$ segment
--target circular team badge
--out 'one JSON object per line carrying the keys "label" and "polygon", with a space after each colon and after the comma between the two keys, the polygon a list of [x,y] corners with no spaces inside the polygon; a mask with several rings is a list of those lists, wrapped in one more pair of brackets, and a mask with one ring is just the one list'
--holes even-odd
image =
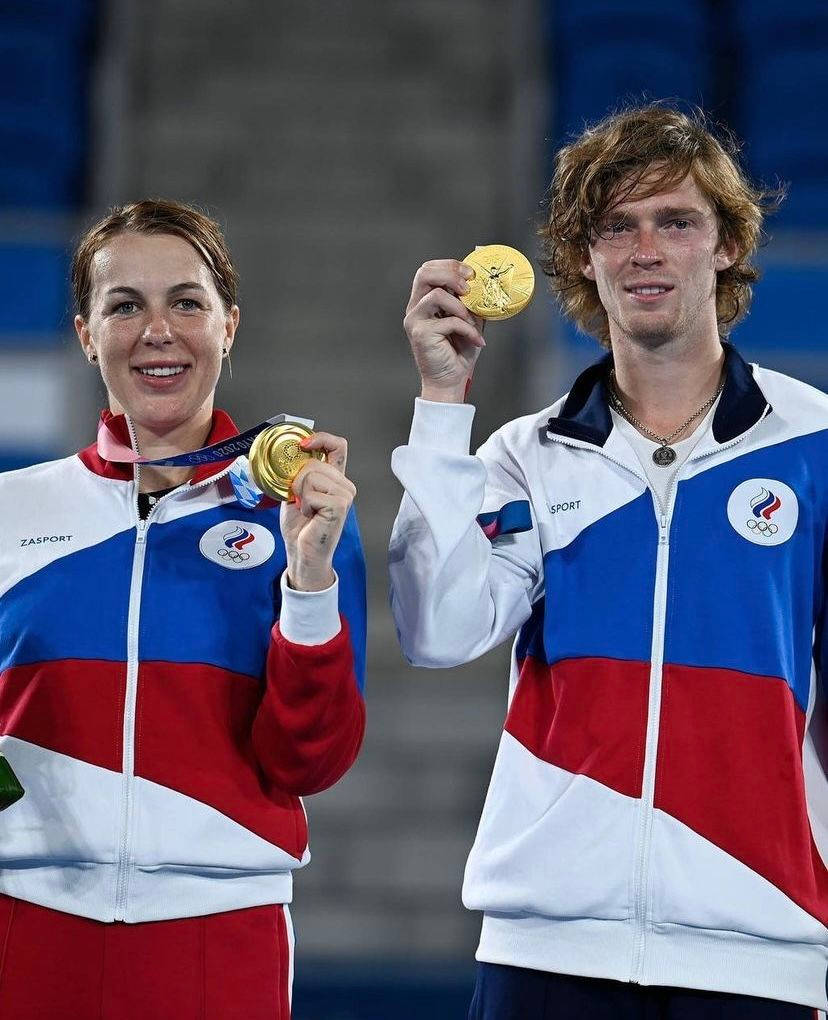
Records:
{"label": "circular team badge", "polygon": [[788,485],[775,479],[755,478],[743,482],[732,491],[727,506],[728,519],[736,532],[744,538],[757,545],[772,546],[780,545],[792,537],[798,521],[798,503],[796,495]]}
{"label": "circular team badge", "polygon": [[246,569],[260,565],[270,558],[275,548],[275,540],[273,534],[261,525],[235,520],[228,520],[212,527],[203,534],[199,543],[200,552],[209,560],[229,569]]}

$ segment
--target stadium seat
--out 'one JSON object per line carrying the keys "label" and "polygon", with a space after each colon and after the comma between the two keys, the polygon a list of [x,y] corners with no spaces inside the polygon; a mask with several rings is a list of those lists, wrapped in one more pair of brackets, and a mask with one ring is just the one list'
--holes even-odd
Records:
{"label": "stadium seat", "polygon": [[828,228],[828,194],[823,197],[828,151],[825,99],[828,94],[828,5],[812,0],[792,0],[785,4],[784,18],[779,16],[778,4],[737,0],[733,9],[740,88],[735,104],[737,129],[747,140],[745,155],[750,170],[765,184],[773,184],[778,177],[791,183],[789,197],[780,210],[778,224],[794,228]]}
{"label": "stadium seat", "polygon": [[0,243],[0,345],[52,345],[63,341],[58,332],[66,329],[69,319],[69,298],[67,289],[68,259],[66,251],[59,247]]}
{"label": "stadium seat", "polygon": [[[656,0],[618,0],[588,0],[577,4],[557,3],[551,27],[554,58],[550,69],[555,83],[556,137],[561,140],[571,133],[580,131],[585,123],[599,119],[621,103],[674,98],[691,103],[703,103],[711,82],[706,6],[699,3],[684,3],[665,10]],[[642,19],[648,23],[647,34],[641,32]]]}

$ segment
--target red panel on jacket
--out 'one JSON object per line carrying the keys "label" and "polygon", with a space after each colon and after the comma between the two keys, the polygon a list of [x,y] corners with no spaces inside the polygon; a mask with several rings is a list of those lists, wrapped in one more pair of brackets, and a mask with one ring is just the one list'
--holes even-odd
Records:
{"label": "red panel on jacket", "polygon": [[329,787],[352,765],[361,744],[364,727],[364,707],[353,672],[353,655],[345,622],[340,633],[324,645],[302,646],[285,641],[275,627],[270,647],[266,688],[249,676],[198,663],[145,662],[140,665],[136,722],[135,774],[206,803],[299,859],[307,844],[307,823],[298,796]]}
{"label": "red panel on jacket", "polygon": [[630,797],[640,797],[642,786],[650,668],[649,663],[601,658],[565,659],[551,666],[528,656],[521,666],[519,681],[506,720],[505,729],[537,757],[570,772],[584,775]]}
{"label": "red panel on jacket", "polygon": [[365,724],[364,702],[356,681],[352,648],[347,620],[340,614],[341,631],[326,644],[311,646],[293,644],[283,637],[277,625],[274,629],[267,662],[268,687],[253,728],[253,737],[258,759],[271,777],[283,788],[301,795],[312,794],[328,788],[340,779],[355,761],[363,739]]}
{"label": "red panel on jacket", "polygon": [[0,731],[37,745],[101,767],[120,772],[122,768],[122,745],[123,711],[126,682],[126,664],[122,662],[68,659],[8,668],[0,677]]}
{"label": "red panel on jacket", "polygon": [[805,803],[802,752],[805,718],[788,685],[778,678],[746,674],[731,670],[666,665],[664,671],[655,806],[665,811],[768,880],[824,924],[828,924],[828,875],[812,839]]}
{"label": "red panel on jacket", "polygon": [[258,765],[251,740],[252,724],[261,699],[261,684],[251,677],[200,663],[143,662],[139,669],[135,740],[135,774],[198,800],[218,810],[246,828],[300,859],[307,844],[307,825],[299,799],[271,785]]}

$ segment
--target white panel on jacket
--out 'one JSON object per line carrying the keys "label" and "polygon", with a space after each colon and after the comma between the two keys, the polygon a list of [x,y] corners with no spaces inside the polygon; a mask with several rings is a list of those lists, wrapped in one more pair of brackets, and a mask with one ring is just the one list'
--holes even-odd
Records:
{"label": "white panel on jacket", "polygon": [[626,919],[632,909],[629,895],[639,802],[585,776],[576,775],[537,758],[508,732],[503,733],[475,843],[467,861],[462,900],[468,909],[511,912],[528,911],[550,917]]}
{"label": "white panel on jacket", "polygon": [[134,497],[133,485],[96,475],[85,467],[77,456],[73,456],[0,475],[0,596],[21,580],[34,574],[56,560],[101,543],[126,530],[123,522],[130,519],[129,508]]}
{"label": "white panel on jacket", "polygon": [[[0,738],[0,745],[11,761],[26,793],[2,818],[2,838],[0,842],[0,861],[25,862],[32,866],[59,862],[112,863],[117,859],[117,829],[123,775],[8,735]],[[71,872],[67,871],[67,882],[71,882]]]}
{"label": "white panel on jacket", "polygon": [[[134,865],[139,868],[143,866],[183,865],[192,868],[229,868],[236,872],[251,871],[280,871],[297,867],[297,859],[209,805],[177,791],[139,777],[135,777]],[[301,862],[305,864],[311,858],[306,846]]]}
{"label": "white panel on jacket", "polygon": [[676,924],[714,930],[733,930],[734,920],[743,934],[792,942],[823,942],[828,934],[828,929],[765,878],[667,813],[657,809],[654,811],[652,853],[659,866],[651,870],[653,898],[649,913],[667,925],[673,918]]}

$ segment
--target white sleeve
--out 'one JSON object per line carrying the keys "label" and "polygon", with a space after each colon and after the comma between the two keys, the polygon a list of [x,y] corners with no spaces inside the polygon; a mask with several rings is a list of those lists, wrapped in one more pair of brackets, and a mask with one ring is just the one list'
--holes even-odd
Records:
{"label": "white sleeve", "polygon": [[[391,535],[389,558],[392,609],[403,653],[410,662],[423,666],[449,666],[470,661],[516,633],[530,615],[532,602],[542,583],[542,559],[537,529],[531,516],[531,499],[520,467],[497,432],[473,456],[468,452],[474,409],[471,405],[438,403],[417,399],[408,445],[397,448],[392,455],[392,470],[406,490]],[[489,539],[476,518],[487,510],[493,519],[504,506],[525,515],[525,524],[512,532]]]}

